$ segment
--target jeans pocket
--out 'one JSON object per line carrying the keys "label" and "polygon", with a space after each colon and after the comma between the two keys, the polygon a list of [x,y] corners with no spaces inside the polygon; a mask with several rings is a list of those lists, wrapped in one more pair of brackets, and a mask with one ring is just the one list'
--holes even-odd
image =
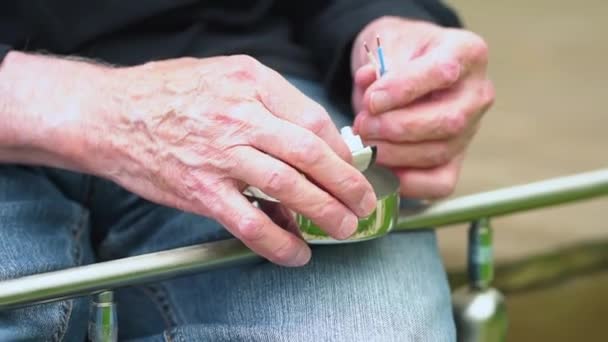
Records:
{"label": "jeans pocket", "polygon": [[[9,201],[0,202],[0,266],[0,280],[9,279],[76,266],[92,260],[92,253],[88,242],[88,212],[77,204],[69,201],[51,201],[50,200]],[[86,299],[80,299],[33,306],[21,309],[0,312],[0,341],[16,340],[33,340],[56,341],[84,339],[86,335],[87,309]]]}
{"label": "jeans pocket", "polygon": [[88,211],[77,204],[69,201],[51,201],[42,200],[36,201],[0,202],[0,260],[0,279],[5,279],[80,265],[87,259],[91,260],[92,253],[88,241]]}

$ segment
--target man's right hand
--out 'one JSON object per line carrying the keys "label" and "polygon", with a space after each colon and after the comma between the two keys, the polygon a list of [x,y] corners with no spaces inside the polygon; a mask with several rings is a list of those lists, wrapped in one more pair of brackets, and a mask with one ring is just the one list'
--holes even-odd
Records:
{"label": "man's right hand", "polygon": [[[79,62],[62,61],[63,82],[58,78],[47,102],[64,106],[52,113],[47,112],[41,122],[54,128],[54,136],[64,131],[62,146],[70,146],[69,162],[48,164],[64,164],[71,168],[108,178],[151,201],[216,219],[254,251],[273,262],[288,266],[298,266],[308,263],[311,249],[300,238],[279,227],[263,212],[252,205],[242,194],[244,187],[251,185],[278,199],[286,207],[311,219],[333,237],[343,240],[354,233],[359,217],[369,215],[375,207],[376,199],[373,190],[362,174],[349,164],[350,152],[324,109],[301,93],[278,74],[250,57],[232,56],[203,59],[186,58],[150,63],[130,68],[106,68]],[[55,59],[31,56],[26,57],[45,59],[50,63]],[[35,108],[44,112],[44,101]],[[10,75],[10,70],[2,70],[5,75]],[[34,97],[30,100],[44,100]]]}

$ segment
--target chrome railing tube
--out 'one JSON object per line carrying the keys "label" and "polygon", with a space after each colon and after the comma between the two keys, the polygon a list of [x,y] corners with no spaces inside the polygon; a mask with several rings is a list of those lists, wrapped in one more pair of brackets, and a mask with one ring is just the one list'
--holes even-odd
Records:
{"label": "chrome railing tube", "polygon": [[[62,270],[28,276],[0,282],[0,310],[14,308],[95,293],[123,286],[153,282],[187,274],[256,261],[258,257],[237,240],[221,241],[132,257]],[[497,190],[448,200],[436,204],[417,213],[402,212],[395,230],[399,231],[435,227],[472,221],[477,218],[502,215],[587,199],[608,194],[608,169]]]}

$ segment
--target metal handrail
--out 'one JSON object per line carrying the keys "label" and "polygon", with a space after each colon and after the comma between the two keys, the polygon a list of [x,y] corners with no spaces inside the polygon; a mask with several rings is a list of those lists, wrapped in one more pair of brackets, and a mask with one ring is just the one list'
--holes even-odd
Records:
{"label": "metal handrail", "polygon": [[608,169],[600,170],[562,177],[470,195],[457,198],[438,203],[418,213],[402,210],[396,230],[418,229],[422,227],[436,227],[453,224],[469,222],[482,217],[494,217],[545,207],[594,198],[599,196],[608,195]]}
{"label": "metal handrail", "polygon": [[[232,239],[110,261],[62,270],[28,276],[0,282],[0,310],[15,308],[91,294],[118,287],[158,281],[188,274],[262,260],[240,242]],[[426,229],[470,221],[480,217],[496,216],[588,199],[608,194],[608,169],[607,169],[502,189],[444,201],[423,209],[415,213],[405,210],[401,212],[395,231],[402,231],[416,229]]]}

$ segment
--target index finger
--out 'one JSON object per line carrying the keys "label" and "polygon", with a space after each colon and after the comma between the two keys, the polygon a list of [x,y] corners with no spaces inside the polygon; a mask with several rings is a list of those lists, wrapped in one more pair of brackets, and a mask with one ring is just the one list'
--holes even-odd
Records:
{"label": "index finger", "polygon": [[392,63],[396,66],[376,82],[369,87],[364,96],[364,103],[373,115],[404,106],[434,91],[450,87],[460,80],[462,76],[467,74],[472,65],[475,55],[485,54],[485,51],[479,52],[470,52],[468,44],[463,44],[463,40],[454,39],[451,43],[446,43],[427,54],[408,62],[400,63]]}
{"label": "index finger", "polygon": [[273,71],[265,82],[267,86],[258,92],[261,102],[270,113],[287,121],[309,130],[326,142],[336,155],[350,163],[352,162],[352,156],[348,147],[342,138],[337,128],[333,123],[327,111],[320,105],[308,97],[277,73]]}

